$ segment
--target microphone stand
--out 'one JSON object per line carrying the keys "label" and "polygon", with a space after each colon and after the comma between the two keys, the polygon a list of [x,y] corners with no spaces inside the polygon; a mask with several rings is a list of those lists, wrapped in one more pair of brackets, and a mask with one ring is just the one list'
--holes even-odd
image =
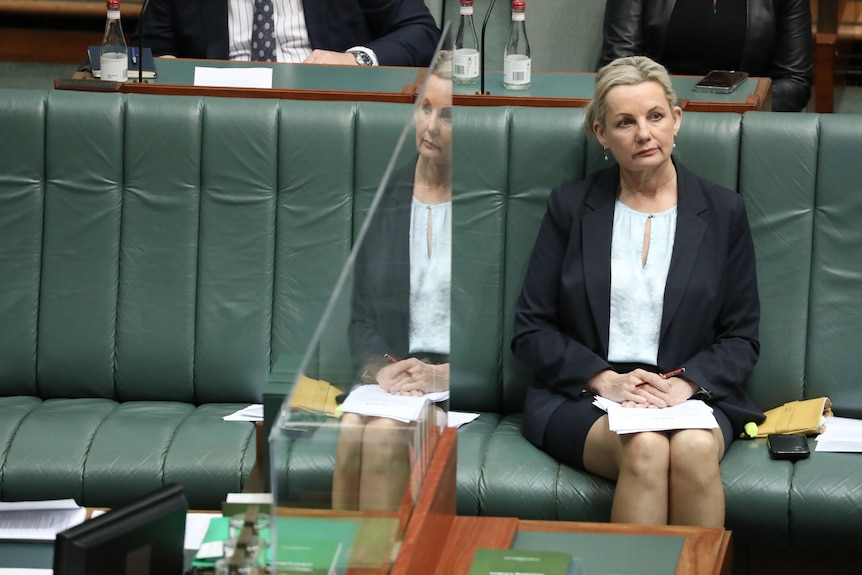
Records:
{"label": "microphone stand", "polygon": [[488,93],[485,90],[485,41],[486,29],[489,18],[495,4],[496,0],[491,0],[483,22],[481,36],[480,70],[481,81],[480,88],[480,94],[484,95]]}
{"label": "microphone stand", "polygon": [[149,4],[149,0],[144,0],[139,16],[138,23],[138,38],[139,42],[138,51],[138,83],[144,83],[143,72],[144,46],[144,18],[145,12]]}

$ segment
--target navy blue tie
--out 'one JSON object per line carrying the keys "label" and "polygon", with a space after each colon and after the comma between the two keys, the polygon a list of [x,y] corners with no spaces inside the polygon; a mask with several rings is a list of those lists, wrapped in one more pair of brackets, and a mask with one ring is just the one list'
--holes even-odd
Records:
{"label": "navy blue tie", "polygon": [[276,61],[275,52],[274,25],[273,6],[272,0],[254,0],[254,9],[252,33],[252,41],[251,60],[256,61],[261,61],[272,62]]}

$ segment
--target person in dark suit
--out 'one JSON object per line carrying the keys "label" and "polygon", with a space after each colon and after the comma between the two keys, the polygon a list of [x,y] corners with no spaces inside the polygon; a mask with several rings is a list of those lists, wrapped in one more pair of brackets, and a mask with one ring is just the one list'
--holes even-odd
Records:
{"label": "person in dark suit", "polygon": [[[429,65],[440,38],[440,31],[423,0],[275,0],[276,61],[325,64],[407,66],[425,67]],[[251,60],[252,0],[151,0],[137,29],[139,34],[143,31],[144,45],[151,48],[155,56],[170,56],[182,58]]]}
{"label": "person in dark suit", "polygon": [[645,55],[663,64],[674,75],[704,75],[713,69],[742,70],[753,76],[772,78],[772,103],[774,111],[801,111],[808,105],[813,79],[812,22],[810,0],[688,0],[684,2],[673,0],[607,0],[604,22],[604,37],[600,66],[622,56]]}
{"label": "person in dark suit", "polygon": [[[587,108],[586,127],[619,162],[578,182],[553,189],[534,247],[516,309],[512,351],[536,376],[525,397],[522,434],[531,442],[567,465],[617,481],[610,520],[618,522],[724,526],[724,497],[718,464],[729,444],[747,421],[761,422],[765,417],[741,388],[759,357],[759,307],[753,243],[741,196],[692,174],[671,156],[683,116],[665,68],[645,56],[614,60],[596,73],[594,98]],[[664,408],[695,398],[705,400],[713,409],[720,428],[620,434],[610,431],[607,414],[592,403],[595,394],[634,408]],[[685,371],[666,380],[658,374],[681,368]]]}
{"label": "person in dark suit", "polygon": [[[390,394],[419,396],[427,393],[449,391],[449,373],[452,203],[450,173],[452,88],[450,51],[440,51],[414,113],[417,157],[392,174],[376,212],[358,250],[354,271],[349,341],[356,371],[362,384],[377,384]],[[412,427],[394,419],[346,413],[341,418],[332,493],[333,508],[394,511],[402,501],[411,473],[410,445],[414,431]],[[445,413],[436,407],[428,410],[427,421],[417,425],[445,426]]]}

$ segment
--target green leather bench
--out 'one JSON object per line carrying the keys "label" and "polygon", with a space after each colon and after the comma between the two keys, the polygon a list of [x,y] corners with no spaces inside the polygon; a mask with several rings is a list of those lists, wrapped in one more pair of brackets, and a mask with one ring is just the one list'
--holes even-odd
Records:
{"label": "green leather bench", "polygon": [[[285,101],[0,90],[0,487],[2,500],[72,497],[89,506],[116,506],[170,480],[184,484],[192,507],[215,508],[227,492],[241,490],[256,458],[252,426],[220,420],[223,415],[263,398],[270,421],[290,384],[266,379],[276,357],[302,353],[351,246],[354,233],[411,107],[397,104]],[[612,483],[562,466],[526,442],[519,431],[521,401],[531,376],[508,352],[513,306],[549,189],[604,165],[600,148],[582,134],[583,109],[457,108],[454,119],[455,250],[453,254],[452,409],[481,412],[479,420],[460,429],[458,449],[458,513],[607,522],[613,489]],[[747,387],[764,410],[793,399],[829,395],[837,415],[862,418],[862,389],[856,380],[862,272],[861,117],[805,114],[685,114],[676,153],[688,167],[745,195],[756,246],[763,312],[761,359]],[[829,557],[852,553],[862,532],[862,459],[856,454],[817,453],[798,463],[770,461],[763,440],[735,442],[721,465],[727,496],[727,522],[738,546],[804,548]],[[297,478],[331,474],[331,457],[290,460]]]}

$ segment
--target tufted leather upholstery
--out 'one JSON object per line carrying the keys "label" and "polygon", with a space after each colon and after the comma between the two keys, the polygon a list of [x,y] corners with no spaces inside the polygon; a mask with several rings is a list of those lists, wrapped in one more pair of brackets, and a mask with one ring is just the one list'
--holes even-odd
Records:
{"label": "tufted leather upholstery", "polygon": [[380,138],[387,122],[400,128],[410,119],[409,107],[361,118],[353,105],[333,106],[321,122],[315,104],[252,100],[228,100],[0,90],[0,338],[0,500],[72,498],[87,506],[118,506],[169,481],[183,483],[192,508],[218,508],[226,493],[241,490],[256,459],[253,425],[222,421],[221,417],[261,399],[273,353],[302,348],[352,241],[353,188],[373,190],[391,148]]}
{"label": "tufted leather upholstery", "polygon": [[[240,489],[255,458],[251,427],[221,421],[220,416],[264,396],[269,422],[291,381],[276,369],[266,380],[273,358],[300,356],[350,247],[359,213],[366,205],[411,108],[394,104],[281,101],[0,90],[0,489],[2,499],[74,497],[86,505],[116,505],[166,480],[185,483],[193,507],[214,507],[226,492]],[[580,177],[604,163],[598,145],[583,135],[581,109],[457,108],[454,120],[454,200],[452,409],[482,412],[479,420],[459,430],[458,513],[536,518],[607,521],[613,484],[559,465],[520,435],[520,405],[531,375],[508,352],[514,303],[550,187]],[[689,168],[744,195],[754,235],[762,303],[761,357],[747,388],[764,410],[792,399],[828,395],[838,416],[862,417],[862,390],[856,378],[862,271],[862,163],[858,162],[862,116],[750,113],[745,115],[688,113],[677,141],[677,155]],[[862,460],[855,455],[818,453],[798,463],[770,461],[763,440],[734,442],[722,464],[730,527],[736,541],[758,546],[807,544],[848,551],[862,534]],[[291,484],[325,501],[333,438],[319,437],[319,444],[296,445],[290,460]]]}

